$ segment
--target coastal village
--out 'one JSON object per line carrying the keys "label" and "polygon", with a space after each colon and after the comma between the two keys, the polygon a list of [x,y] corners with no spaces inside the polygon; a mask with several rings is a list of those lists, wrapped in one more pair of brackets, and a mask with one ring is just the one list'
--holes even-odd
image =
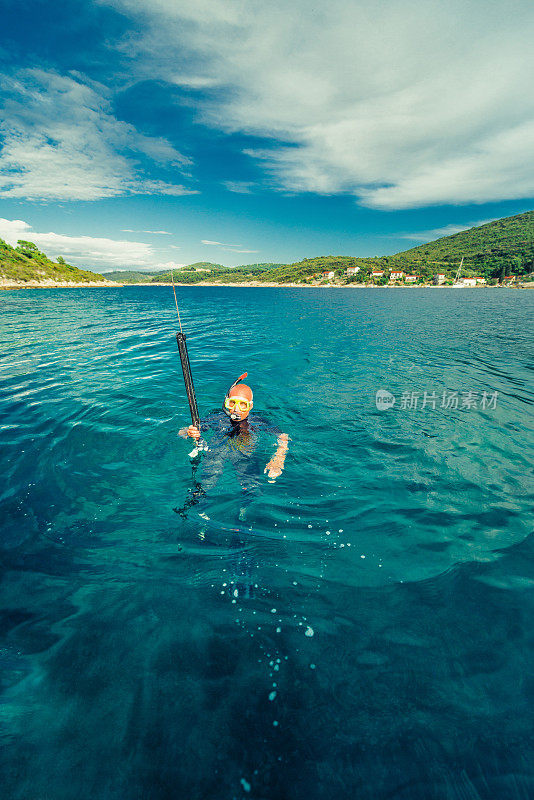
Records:
{"label": "coastal village", "polygon": [[[413,285],[426,286],[430,285],[441,286],[475,287],[488,285],[486,279],[482,276],[463,277],[456,280],[451,279],[444,273],[436,273],[430,283],[420,275],[410,274],[397,270],[393,270],[389,273],[384,270],[370,271],[367,281],[362,281],[362,285],[374,285],[378,286],[389,285],[406,286]],[[339,284],[344,282],[341,277],[333,270],[322,271],[320,278],[323,283]],[[346,279],[355,279],[361,268],[356,265],[345,270]],[[505,277],[503,283],[509,285],[513,284],[518,276],[510,275]]]}

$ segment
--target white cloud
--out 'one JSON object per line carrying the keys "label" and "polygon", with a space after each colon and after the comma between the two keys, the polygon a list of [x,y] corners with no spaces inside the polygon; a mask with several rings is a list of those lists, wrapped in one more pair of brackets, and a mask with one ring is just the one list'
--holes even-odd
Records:
{"label": "white cloud", "polygon": [[141,230],[125,229],[121,229],[121,232],[136,233],[143,233],[157,235],[173,235],[172,233],[167,231],[161,230]]}
{"label": "white cloud", "polygon": [[213,86],[198,109],[204,121],[227,132],[243,132],[272,139],[275,147],[249,152],[264,165],[272,185],[288,192],[351,193],[367,206],[384,209],[406,208],[443,203],[476,203],[526,197],[534,195],[534,94],[531,89],[534,70],[534,6],[530,0],[511,0],[507,4],[459,0],[397,0],[391,2],[331,0],[328,4],[309,4],[308,0],[233,2],[221,0],[99,0],[134,16],[139,33],[133,45],[139,78],[156,75],[171,82],[179,74],[187,74],[190,86]]}
{"label": "white cloud", "polygon": [[0,127],[3,144],[0,154],[0,196],[38,200],[91,200],[128,194],[166,194],[175,195],[195,193],[181,185],[168,184],[145,175],[133,158],[141,156],[176,172],[191,163],[164,139],[143,136],[133,126],[115,119],[106,88],[95,84],[89,85],[79,74],[62,75],[37,69],[26,69],[13,76],[0,76],[0,86],[6,97]]}
{"label": "white cloud", "polygon": [[9,220],[0,218],[0,237],[14,247],[19,239],[32,241],[51,258],[63,257],[68,263],[87,268],[92,267],[98,270],[105,269],[139,267],[154,267],[155,255],[150,245],[139,242],[133,242],[86,236],[71,236],[51,232],[43,233],[34,231],[28,223],[22,220]]}
{"label": "white cloud", "polygon": [[471,228],[485,225],[495,220],[491,219],[485,219],[465,225],[450,224],[446,226],[425,231],[406,233],[396,235],[396,238],[401,238],[425,243],[433,241],[440,238],[450,236],[470,229]]}
{"label": "white cloud", "polygon": [[251,194],[253,190],[254,183],[245,181],[224,181],[223,184],[230,192],[241,194]]}
{"label": "white cloud", "polygon": [[236,244],[227,244],[216,241],[206,240],[202,240],[201,243],[205,245],[212,246],[216,246],[221,247],[222,251],[244,254],[261,252],[257,250],[247,249],[237,249],[242,247],[242,245]]}
{"label": "white cloud", "polygon": [[224,247],[223,250],[230,252],[245,254],[248,253],[257,253],[261,251],[249,249],[235,249],[228,247]]}
{"label": "white cloud", "polygon": [[201,240],[201,243],[205,245],[214,246],[219,246],[227,248],[232,248],[239,247],[242,245],[238,245],[226,244],[216,241],[206,240]]}

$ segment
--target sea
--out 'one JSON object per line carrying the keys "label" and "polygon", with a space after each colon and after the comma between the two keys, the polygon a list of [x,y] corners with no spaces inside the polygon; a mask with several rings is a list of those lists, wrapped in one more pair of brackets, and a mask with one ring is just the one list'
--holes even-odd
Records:
{"label": "sea", "polygon": [[[136,287],[24,290],[1,293],[0,304],[0,781],[4,800],[524,800],[534,798],[534,539],[532,535],[533,330],[534,292],[516,289],[338,289],[177,287],[177,295],[201,417],[219,409],[230,384],[245,370],[254,393],[254,411],[271,424],[246,447],[222,458],[218,480],[205,483],[206,453],[191,457],[192,443],[178,434],[191,421],[175,337],[179,325],[171,287]],[[270,479],[263,469],[277,448],[277,428],[290,437],[282,475]]]}

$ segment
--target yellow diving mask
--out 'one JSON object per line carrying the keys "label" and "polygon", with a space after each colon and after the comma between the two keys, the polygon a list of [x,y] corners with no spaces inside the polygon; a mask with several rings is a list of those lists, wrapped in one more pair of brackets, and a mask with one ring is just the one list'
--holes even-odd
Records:
{"label": "yellow diving mask", "polygon": [[232,411],[236,409],[242,412],[249,411],[252,406],[252,401],[245,398],[237,397],[231,396],[233,397],[226,397],[224,401],[224,408]]}

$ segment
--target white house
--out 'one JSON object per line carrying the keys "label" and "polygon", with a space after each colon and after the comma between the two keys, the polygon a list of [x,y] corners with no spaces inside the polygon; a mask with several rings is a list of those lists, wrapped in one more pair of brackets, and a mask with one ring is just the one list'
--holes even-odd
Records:
{"label": "white house", "polygon": [[459,282],[465,287],[473,287],[477,285],[477,282],[475,278],[464,278]]}
{"label": "white house", "polygon": [[394,281],[401,280],[404,276],[405,273],[402,271],[392,271],[390,274],[390,281]]}
{"label": "white house", "polygon": [[335,276],[335,272],[333,271],[326,271],[322,273],[322,277],[325,278],[327,278],[329,280],[333,280]]}
{"label": "white house", "polygon": [[484,277],[480,276],[475,276],[474,279],[476,281],[477,285],[483,285],[486,283],[486,279]]}
{"label": "white house", "polygon": [[408,283],[412,283],[418,280],[420,276],[414,275],[406,275],[405,278],[405,282]]}
{"label": "white house", "polygon": [[371,277],[374,278],[378,278],[383,276],[384,275],[384,271],[374,271],[376,272],[371,272]]}
{"label": "white house", "polygon": [[346,275],[348,276],[352,276],[356,274],[360,271],[360,267],[356,266],[352,266],[354,267],[348,267],[346,271]]}
{"label": "white house", "polygon": [[438,273],[438,274],[434,276],[434,283],[438,285],[442,285],[446,280],[446,275],[443,273]]}

